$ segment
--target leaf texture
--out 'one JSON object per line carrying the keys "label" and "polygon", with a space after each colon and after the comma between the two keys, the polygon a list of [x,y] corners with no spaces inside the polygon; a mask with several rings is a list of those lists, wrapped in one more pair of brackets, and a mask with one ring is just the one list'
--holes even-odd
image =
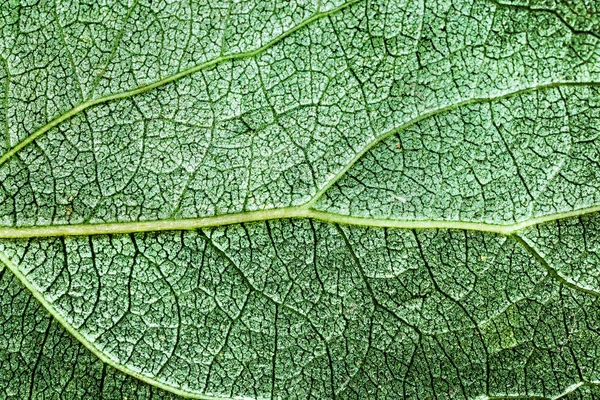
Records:
{"label": "leaf texture", "polygon": [[55,0],[28,4],[9,1],[0,6],[0,126],[0,274],[2,314],[0,321],[0,398],[36,398],[413,398],[417,399],[590,398],[599,397],[600,195],[600,10],[595,2],[583,0],[513,2],[504,0],[370,1],[121,1],[75,2]]}

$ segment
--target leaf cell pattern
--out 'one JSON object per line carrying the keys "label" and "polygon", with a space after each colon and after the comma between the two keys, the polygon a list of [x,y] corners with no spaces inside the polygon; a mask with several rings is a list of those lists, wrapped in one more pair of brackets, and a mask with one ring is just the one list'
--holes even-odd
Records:
{"label": "leaf cell pattern", "polygon": [[599,273],[600,151],[597,126],[600,97],[600,8],[592,1],[433,0],[267,1],[45,1],[30,4],[10,1],[0,5],[0,279],[0,398],[229,398],[571,398],[599,398]]}

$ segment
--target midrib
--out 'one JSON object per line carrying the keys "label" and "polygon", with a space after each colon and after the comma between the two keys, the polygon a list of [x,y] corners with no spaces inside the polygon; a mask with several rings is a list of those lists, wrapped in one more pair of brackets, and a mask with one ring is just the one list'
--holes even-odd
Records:
{"label": "midrib", "polygon": [[[173,230],[188,230],[207,227],[214,227],[230,224],[288,218],[306,218],[335,223],[364,226],[413,229],[457,229],[478,231],[509,235],[515,232],[541,223],[583,215],[600,211],[600,204],[576,210],[544,215],[512,224],[493,224],[489,223],[449,220],[400,220],[358,217],[330,213],[316,210],[312,208],[328,189],[341,179],[351,167],[357,163],[369,150],[387,138],[425,119],[466,105],[499,100],[534,91],[569,86],[600,86],[600,82],[590,82],[554,82],[526,88],[488,98],[473,98],[424,113],[405,123],[376,137],[365,145],[337,174],[323,185],[309,201],[302,205],[294,207],[288,207],[196,218],[134,222],[125,222],[81,224],[29,227],[0,227],[0,238],[20,238],[54,236],[68,236],[143,232]],[[145,87],[95,100],[79,105],[39,130],[0,157],[0,165],[28,144],[56,125],[95,104],[126,97],[152,89],[166,83],[166,80]],[[224,58],[198,66],[195,70],[215,64]],[[172,81],[184,75],[183,72],[168,79]],[[256,50],[251,53],[261,52]]]}
{"label": "midrib", "polygon": [[0,227],[0,239],[92,235],[184,230],[190,230],[228,225],[233,224],[282,219],[311,219],[331,223],[370,227],[408,229],[451,229],[487,232],[502,235],[510,235],[527,228],[541,224],[558,220],[583,216],[600,211],[600,204],[576,210],[544,215],[532,218],[512,224],[496,224],[481,222],[474,222],[455,220],[401,220],[358,217],[331,213],[312,209],[305,206],[289,207],[205,217],[184,219],[88,224],[59,225],[28,227]]}
{"label": "midrib", "polygon": [[[197,218],[132,222],[99,223],[26,227],[0,227],[0,238],[18,238],[107,234],[178,230],[186,230],[240,223],[291,218],[308,218],[327,222],[351,225],[409,229],[456,229],[489,232],[504,235],[510,235],[520,230],[546,222],[584,215],[600,211],[600,205],[536,217],[513,224],[497,224],[452,220],[401,220],[348,216],[315,210],[312,208],[328,189],[341,179],[351,167],[357,163],[368,151],[387,138],[427,118],[450,111],[466,105],[496,101],[535,91],[563,87],[600,86],[598,81],[579,82],[575,81],[562,81],[535,85],[488,97],[475,97],[427,111],[408,121],[375,137],[364,145],[333,178],[326,182],[308,202],[300,206],[237,213]],[[334,14],[362,0],[352,0],[342,5],[326,12],[317,13],[258,48],[250,51],[221,56],[150,84],[144,85],[131,90],[90,100],[80,104],[40,128],[0,157],[0,166],[25,147],[53,128],[90,107],[111,101],[126,98],[149,91],[220,63],[232,60],[253,57],[263,52],[297,31],[317,20]]]}

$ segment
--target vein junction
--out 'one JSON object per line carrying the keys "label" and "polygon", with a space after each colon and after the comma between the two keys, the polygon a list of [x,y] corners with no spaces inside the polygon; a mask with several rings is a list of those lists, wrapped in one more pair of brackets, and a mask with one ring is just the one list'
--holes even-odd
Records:
{"label": "vein junction", "polygon": [[[564,81],[532,85],[496,95],[471,98],[421,113],[416,117],[390,130],[377,134],[367,143],[330,179],[323,184],[307,203],[297,206],[203,217],[167,220],[160,220],[25,227],[0,227],[0,238],[18,238],[52,236],[85,235],[173,230],[185,230],[239,223],[288,218],[309,218],[334,223],[365,226],[416,229],[459,229],[489,232],[505,235],[509,235],[521,230],[541,223],[588,214],[599,211],[600,206],[596,205],[572,211],[567,211],[535,217],[510,224],[500,224],[454,220],[425,219],[421,220],[403,220],[391,218],[373,218],[343,215],[343,212],[319,211],[314,208],[319,199],[349,171],[359,160],[379,143],[388,138],[427,118],[471,104],[487,103],[526,93],[547,89],[572,86],[600,86],[600,82],[579,82]],[[87,109],[96,105],[137,95],[170,83],[183,77],[211,67],[223,62],[256,56],[300,29],[317,20],[334,14],[360,1],[356,0],[326,12],[317,13],[260,47],[250,51],[227,55],[223,55],[148,85],[143,85],[131,90],[87,101],[77,106],[40,128],[0,157],[0,165],[4,164],[22,149],[56,126]]]}
{"label": "vein junction", "polygon": [[160,231],[189,230],[233,224],[255,222],[279,219],[303,219],[308,218],[329,223],[386,228],[411,229],[453,229],[486,232],[504,235],[510,235],[530,227],[545,223],[563,219],[585,216],[600,211],[600,204],[577,210],[541,216],[511,224],[498,224],[479,222],[444,220],[421,220],[409,221],[360,217],[337,214],[315,210],[304,206],[272,209],[198,218],[166,220],[88,224],[61,225],[28,227],[0,227],[0,238],[22,238],[116,234]]}

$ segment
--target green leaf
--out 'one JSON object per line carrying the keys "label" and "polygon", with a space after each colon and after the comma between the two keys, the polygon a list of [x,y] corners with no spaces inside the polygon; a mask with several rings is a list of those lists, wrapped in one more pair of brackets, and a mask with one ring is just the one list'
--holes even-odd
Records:
{"label": "green leaf", "polygon": [[9,271],[3,267],[0,271],[0,302],[2,309],[0,317],[0,387],[2,398],[13,399],[22,399],[26,398],[43,399],[57,398],[78,399],[82,398],[123,399],[158,398],[173,399],[178,397],[145,384],[134,378],[123,374],[111,367],[98,361],[86,348],[79,343],[58,323],[49,316],[42,306],[26,291]]}
{"label": "green leaf", "polygon": [[591,1],[446,0],[417,2],[407,0],[166,2],[154,0],[79,2],[56,0],[33,3],[10,1],[0,4],[0,245],[0,398],[374,398],[599,398],[600,394],[600,130],[600,8]]}

